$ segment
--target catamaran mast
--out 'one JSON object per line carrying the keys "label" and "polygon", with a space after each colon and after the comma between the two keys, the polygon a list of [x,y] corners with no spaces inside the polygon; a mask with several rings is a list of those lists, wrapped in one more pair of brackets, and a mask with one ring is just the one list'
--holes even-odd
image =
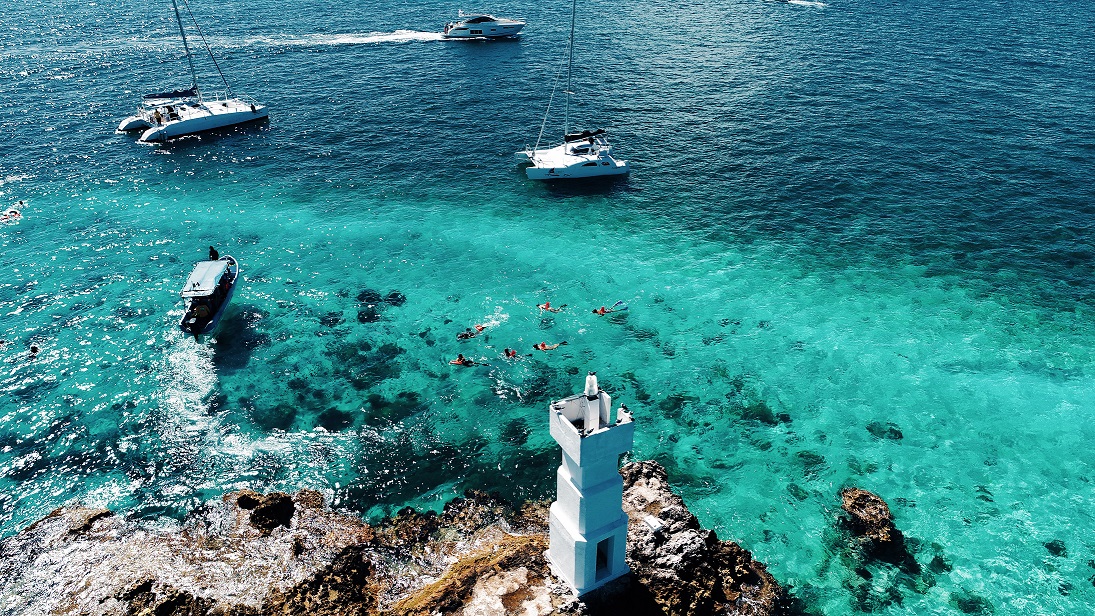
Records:
{"label": "catamaran mast", "polygon": [[192,58],[179,11],[176,0],[172,0],[173,7],[176,15],[177,21],[189,64],[192,76],[192,87],[200,98],[200,91],[198,91],[198,84],[195,70]]}
{"label": "catamaran mast", "polygon": [[572,5],[572,19],[569,43],[568,78],[566,92],[567,96],[566,101],[564,119],[564,136],[569,133],[569,109],[572,92],[572,71],[574,44],[576,5],[577,0],[573,0]]}

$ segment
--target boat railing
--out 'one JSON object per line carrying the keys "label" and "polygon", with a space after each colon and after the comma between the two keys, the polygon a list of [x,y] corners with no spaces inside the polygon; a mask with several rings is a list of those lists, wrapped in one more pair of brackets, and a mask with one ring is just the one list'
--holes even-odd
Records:
{"label": "boat railing", "polygon": [[204,103],[226,103],[232,100],[240,100],[256,106],[261,104],[251,96],[238,94],[232,92],[228,90],[218,90],[210,92],[202,92],[202,99]]}

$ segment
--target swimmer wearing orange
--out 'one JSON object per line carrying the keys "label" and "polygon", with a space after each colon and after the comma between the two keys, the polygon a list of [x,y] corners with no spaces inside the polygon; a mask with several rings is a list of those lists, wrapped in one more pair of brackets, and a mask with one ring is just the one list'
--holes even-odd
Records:
{"label": "swimmer wearing orange", "polygon": [[542,342],[534,345],[534,349],[542,351],[554,350],[555,349],[562,345],[566,345],[568,343],[565,341],[550,345],[546,342]]}

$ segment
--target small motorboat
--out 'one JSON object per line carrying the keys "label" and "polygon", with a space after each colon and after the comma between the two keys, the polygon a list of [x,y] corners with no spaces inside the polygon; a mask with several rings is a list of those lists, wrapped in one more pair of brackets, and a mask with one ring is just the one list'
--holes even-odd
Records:
{"label": "small motorboat", "polygon": [[239,279],[240,269],[236,260],[231,256],[226,255],[217,260],[201,261],[197,263],[188,278],[181,292],[186,304],[186,310],[180,322],[180,327],[184,333],[193,334],[196,339],[201,335],[211,333],[215,330],[233,295]]}
{"label": "small motorboat", "polygon": [[516,36],[525,25],[525,22],[504,18],[500,18],[487,14],[466,15],[461,11],[458,15],[458,21],[447,23],[444,28],[443,37],[451,39],[474,39],[511,38]]}

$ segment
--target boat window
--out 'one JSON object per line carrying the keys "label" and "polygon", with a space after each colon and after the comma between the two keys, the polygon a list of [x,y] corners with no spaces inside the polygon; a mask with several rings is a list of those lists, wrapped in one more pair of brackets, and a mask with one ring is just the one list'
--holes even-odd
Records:
{"label": "boat window", "polygon": [[609,162],[602,162],[601,164],[606,166],[610,164]]}
{"label": "boat window", "polygon": [[481,34],[484,32],[481,30],[471,30],[471,33],[474,34]]}
{"label": "boat window", "polygon": [[465,23],[472,24],[476,24],[485,22],[490,21],[494,21],[488,16],[478,16],[471,19],[465,21]]}
{"label": "boat window", "polygon": [[597,166],[597,163],[595,162],[589,162],[582,165],[583,167],[586,166]]}

